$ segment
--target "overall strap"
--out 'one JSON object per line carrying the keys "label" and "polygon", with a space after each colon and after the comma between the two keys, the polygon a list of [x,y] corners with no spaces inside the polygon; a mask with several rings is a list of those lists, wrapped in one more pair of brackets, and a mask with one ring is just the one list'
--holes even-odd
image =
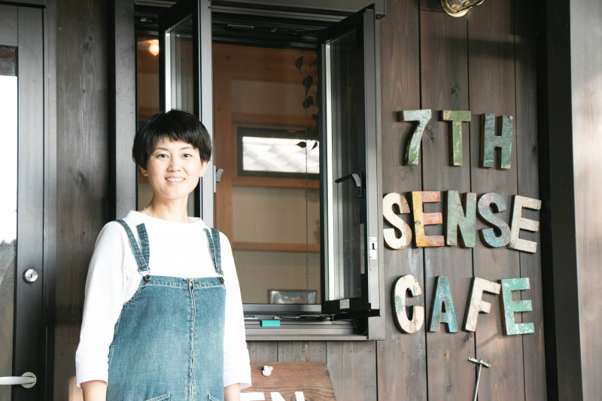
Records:
{"label": "overall strap", "polygon": [[209,229],[205,228],[206,233],[209,247],[210,254],[216,271],[223,283],[223,272],[221,268],[221,251],[220,234],[218,230],[214,228],[211,228],[211,234]]}
{"label": "overall strap", "polygon": [[144,276],[150,274],[150,270],[148,263],[150,256],[149,241],[147,232],[144,223],[137,226],[137,230],[141,241],[142,252],[128,224],[123,220],[116,220],[126,231],[131,249],[134,255],[138,268],[139,273]]}

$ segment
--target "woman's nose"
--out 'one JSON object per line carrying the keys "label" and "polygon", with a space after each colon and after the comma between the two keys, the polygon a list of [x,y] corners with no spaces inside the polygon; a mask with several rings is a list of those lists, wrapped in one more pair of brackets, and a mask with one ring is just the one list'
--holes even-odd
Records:
{"label": "woman's nose", "polygon": [[178,171],[181,169],[181,165],[180,162],[172,158],[169,164],[168,169],[170,171]]}

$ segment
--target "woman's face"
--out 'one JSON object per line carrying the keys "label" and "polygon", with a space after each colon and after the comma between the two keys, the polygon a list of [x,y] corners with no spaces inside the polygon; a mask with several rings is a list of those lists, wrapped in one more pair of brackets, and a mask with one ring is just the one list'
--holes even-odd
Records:
{"label": "woman's face", "polygon": [[202,162],[200,156],[199,150],[187,143],[182,141],[171,141],[168,137],[164,137],[161,141],[158,142],[154,150],[149,157],[146,170],[141,167],[142,173],[147,176],[154,192],[154,196],[166,200],[173,200],[185,198],[194,190],[206,170],[208,165],[208,161]]}

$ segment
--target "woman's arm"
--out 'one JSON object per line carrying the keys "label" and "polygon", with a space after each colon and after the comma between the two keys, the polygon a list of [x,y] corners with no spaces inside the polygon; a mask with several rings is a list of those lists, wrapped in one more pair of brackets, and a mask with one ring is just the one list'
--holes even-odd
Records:
{"label": "woman's arm", "polygon": [[[224,388],[224,401],[240,401],[240,383],[235,383]],[[88,401],[87,399],[84,401]]]}
{"label": "woman's arm", "polygon": [[[97,380],[92,381],[88,381],[81,384],[83,395],[84,401],[106,401],[106,397],[107,383],[103,381]],[[238,401],[240,400],[236,399]]]}
{"label": "woman's arm", "polygon": [[95,381],[102,381],[106,383],[108,379],[108,360],[109,348],[113,338],[115,324],[123,306],[123,290],[125,282],[125,251],[128,246],[123,228],[117,222],[111,222],[104,227],[100,234],[91,260],[86,283],[84,309],[79,343],[75,357],[77,383],[81,388],[81,383]]}
{"label": "woman's arm", "polygon": [[222,265],[226,288],[226,305],[224,335],[224,375],[223,386],[227,387],[233,384],[239,384],[242,390],[251,386],[251,374],[249,356],[245,339],[245,333],[244,316],[240,289],[231,248],[229,241],[223,234],[220,234],[221,238],[222,252]]}

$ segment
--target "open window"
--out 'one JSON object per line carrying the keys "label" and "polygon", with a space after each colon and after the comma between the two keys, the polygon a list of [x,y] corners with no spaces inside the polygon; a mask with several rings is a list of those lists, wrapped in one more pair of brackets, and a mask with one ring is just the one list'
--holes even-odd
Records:
{"label": "open window", "polygon": [[[199,116],[212,137],[214,152],[208,174],[189,205],[195,205],[190,212],[226,234],[231,242],[239,276],[249,339],[293,339],[327,335],[338,340],[366,334],[367,317],[379,315],[379,193],[377,158],[377,47],[375,10],[372,6],[348,16],[295,11],[245,9],[216,1],[182,1],[162,9],[137,6],[138,74],[138,107],[140,123],[157,111],[178,108]],[[144,183],[139,183],[138,207],[143,208],[150,199],[144,197]],[[157,58],[147,55],[156,41],[161,49]],[[280,327],[264,327],[263,321],[279,320]],[[160,88],[154,95],[148,91],[154,85]]]}
{"label": "open window", "polygon": [[378,193],[376,103],[376,55],[375,16],[373,7],[369,7],[326,29],[320,34],[321,68],[323,78],[320,82],[322,99],[320,140],[323,145],[321,185],[322,213],[322,265],[323,309],[326,314],[348,313],[370,315],[378,315],[379,306],[378,227]]}
{"label": "open window", "polygon": [[[213,138],[211,48],[211,14],[209,0],[182,0],[159,14],[159,44],[160,98],[161,110],[166,111],[173,109],[183,110],[195,115],[201,120]],[[215,176],[213,158],[199,185],[189,200],[190,215],[201,217],[209,226],[214,226],[214,182]]]}

